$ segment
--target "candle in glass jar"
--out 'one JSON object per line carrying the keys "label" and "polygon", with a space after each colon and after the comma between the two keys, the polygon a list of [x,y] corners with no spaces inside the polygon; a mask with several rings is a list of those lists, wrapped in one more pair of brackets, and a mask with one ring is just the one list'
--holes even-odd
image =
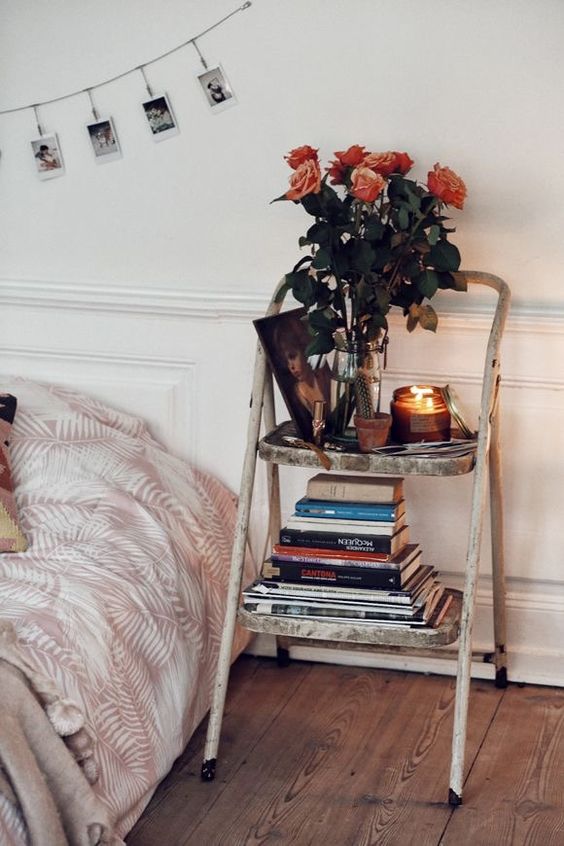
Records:
{"label": "candle in glass jar", "polygon": [[391,406],[392,420],[392,439],[397,442],[404,443],[423,441],[437,441],[450,440],[450,414],[444,400],[441,389],[435,386],[415,386],[402,387],[394,390]]}

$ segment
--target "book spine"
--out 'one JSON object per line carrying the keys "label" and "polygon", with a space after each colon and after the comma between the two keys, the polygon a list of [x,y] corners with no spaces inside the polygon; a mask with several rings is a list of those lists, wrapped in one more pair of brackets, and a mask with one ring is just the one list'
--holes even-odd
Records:
{"label": "book spine", "polygon": [[403,517],[398,521],[366,521],[335,518],[321,518],[317,516],[294,515],[287,520],[286,528],[304,531],[308,530],[312,531],[329,532],[334,534],[341,533],[354,533],[358,531],[368,535],[375,535],[392,536],[404,523]]}
{"label": "book spine", "polygon": [[362,551],[371,553],[380,552],[392,554],[399,549],[398,541],[399,533],[393,536],[371,535],[360,533],[339,533],[291,529],[283,528],[280,533],[280,544],[285,545],[334,549],[357,552]]}
{"label": "book spine", "polygon": [[305,548],[302,553],[272,553],[271,556],[272,563],[286,562],[290,561],[313,565],[321,564],[326,566],[343,567],[341,566],[357,567],[365,569],[388,570],[400,570],[400,566],[391,562],[391,557],[384,554],[381,561],[375,561],[359,558],[353,558],[330,556],[325,556],[321,554],[317,554],[309,555]]}
{"label": "book spine", "polygon": [[317,565],[312,565],[294,561],[288,562],[279,561],[270,565],[266,563],[263,568],[263,577],[272,578],[278,581],[288,581],[348,587],[363,587],[386,590],[401,590],[401,573],[397,570],[377,570],[343,566]]}
{"label": "book spine", "polygon": [[314,504],[297,501],[295,505],[295,511],[297,515],[332,519],[371,520],[382,522],[393,522],[401,515],[402,509],[394,505],[368,506],[363,507],[362,504],[352,504],[338,503],[330,504],[321,502]]}
{"label": "book spine", "polygon": [[377,486],[363,480],[353,481],[345,481],[337,478],[329,480],[320,480],[313,478],[307,483],[307,498],[329,501],[337,501],[371,503],[387,503],[399,500],[402,490],[402,485],[386,485]]}
{"label": "book spine", "polygon": [[383,623],[390,622],[402,623],[408,625],[414,622],[411,618],[396,614],[382,614],[365,610],[323,608],[305,605],[299,603],[288,605],[272,602],[257,603],[253,602],[246,602],[243,606],[245,610],[260,614],[267,614],[275,616],[302,616],[327,617],[331,619],[366,620]]}

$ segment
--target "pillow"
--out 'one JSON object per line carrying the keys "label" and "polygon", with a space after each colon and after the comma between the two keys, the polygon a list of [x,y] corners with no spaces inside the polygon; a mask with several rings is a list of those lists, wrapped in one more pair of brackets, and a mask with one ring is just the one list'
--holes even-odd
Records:
{"label": "pillow", "polygon": [[10,463],[8,450],[12,424],[14,419],[17,403],[17,398],[9,394],[0,394],[0,552],[21,552],[27,550],[27,542],[18,524],[17,514],[10,469]]}

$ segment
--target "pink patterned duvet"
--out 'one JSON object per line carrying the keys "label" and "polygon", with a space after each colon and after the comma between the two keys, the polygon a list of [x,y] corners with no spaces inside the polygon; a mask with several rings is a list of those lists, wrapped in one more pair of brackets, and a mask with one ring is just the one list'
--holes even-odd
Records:
{"label": "pink patterned duvet", "polygon": [[[170,455],[152,439],[143,422],[71,391],[16,379],[1,382],[1,389],[18,397],[18,409],[12,435],[11,454],[21,526],[30,543],[28,552],[0,554],[0,616],[13,622],[32,659],[82,708],[97,740],[96,756],[102,774],[95,788],[117,818],[117,833],[124,837],[208,708],[223,619],[235,515],[234,497],[217,480]],[[22,825],[4,799],[0,801],[0,844],[26,844]],[[239,652],[244,642],[240,632],[235,646]],[[247,582],[254,577],[248,564]]]}

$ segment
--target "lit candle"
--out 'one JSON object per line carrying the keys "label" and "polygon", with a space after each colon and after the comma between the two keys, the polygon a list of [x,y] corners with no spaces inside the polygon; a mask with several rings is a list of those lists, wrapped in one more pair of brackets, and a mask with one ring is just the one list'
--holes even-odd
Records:
{"label": "lit candle", "polygon": [[393,397],[391,404],[392,421],[392,439],[397,442],[402,443],[421,441],[437,441],[450,440],[450,414],[446,405],[440,388],[433,386],[419,386],[415,385],[402,387],[394,390]]}

